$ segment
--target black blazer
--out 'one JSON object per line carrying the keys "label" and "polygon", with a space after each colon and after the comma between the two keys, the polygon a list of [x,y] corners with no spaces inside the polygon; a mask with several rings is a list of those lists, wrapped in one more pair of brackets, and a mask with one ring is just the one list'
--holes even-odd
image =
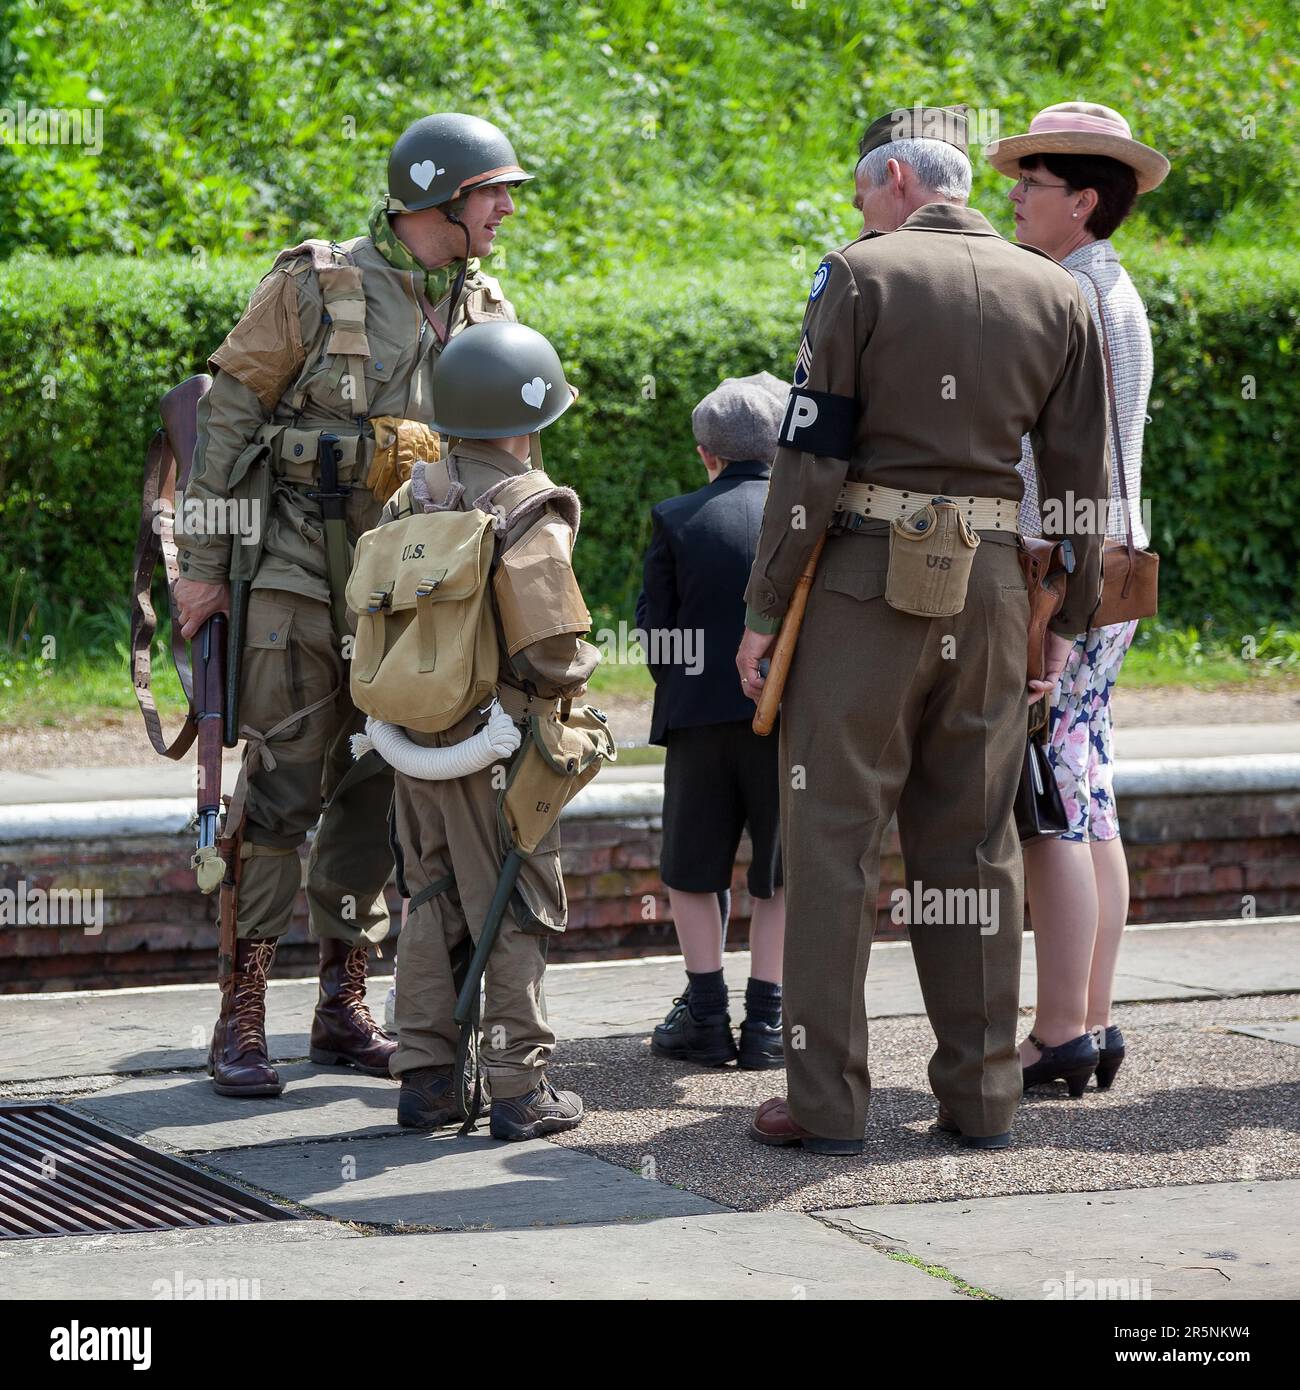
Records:
{"label": "black blazer", "polygon": [[[756,550],[771,466],[754,460],[729,463],[714,481],[690,493],[665,500],[652,509],[653,532],[644,563],[644,586],[636,607],[636,625],[650,634],[649,661],[656,686],[650,740],[663,745],[668,729],[752,719],[756,706],[742,693],[734,659],[744,628],[744,594]],[[697,647],[654,645],[655,631],[688,634]]]}

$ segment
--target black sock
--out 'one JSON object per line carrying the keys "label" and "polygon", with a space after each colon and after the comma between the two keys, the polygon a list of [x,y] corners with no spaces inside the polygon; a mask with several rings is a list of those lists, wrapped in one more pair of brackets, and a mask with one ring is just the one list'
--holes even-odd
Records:
{"label": "black sock", "polygon": [[711,972],[687,972],[689,984],[689,1007],[691,1015],[697,1020],[726,1013],[728,1006],[728,996],[722,968]]}
{"label": "black sock", "polygon": [[745,1000],[746,1006],[746,1017],[775,1027],[782,1023],[782,985],[750,977],[747,984]]}

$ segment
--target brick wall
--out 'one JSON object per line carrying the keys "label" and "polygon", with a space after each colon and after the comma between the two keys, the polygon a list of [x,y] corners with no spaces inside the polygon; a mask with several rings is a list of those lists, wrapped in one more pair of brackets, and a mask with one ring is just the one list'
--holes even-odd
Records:
{"label": "brick wall", "polygon": [[[103,890],[106,922],[99,936],[76,927],[0,926],[0,992],[168,983],[207,978],[213,969],[216,901],[197,894],[188,862],[191,845],[184,833],[151,833],[73,840],[44,838],[0,842],[0,888],[97,888]],[[1141,795],[1125,799],[1123,824],[1132,885],[1131,921],[1140,922],[1300,913],[1300,792],[1273,791],[1187,795]],[[676,952],[666,893],[658,877],[659,817],[643,811],[610,808],[603,815],[565,818],[563,862],[570,901],[570,929],[552,943],[552,960],[581,960]],[[305,905],[300,897],[291,931],[283,944],[277,974],[311,973],[315,953],[307,935]],[[886,842],[878,904],[881,939],[903,934],[889,919],[890,892],[904,881],[896,834],[891,829]],[[745,942],[750,906],[743,879],[749,846],[744,842],[733,887],[729,945]],[[400,903],[392,891],[389,900],[396,915]]]}

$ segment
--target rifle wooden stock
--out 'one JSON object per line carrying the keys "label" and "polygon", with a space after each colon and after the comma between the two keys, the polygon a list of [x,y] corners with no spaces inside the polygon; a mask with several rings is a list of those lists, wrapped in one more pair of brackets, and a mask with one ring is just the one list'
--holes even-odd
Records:
{"label": "rifle wooden stock", "polygon": [[200,374],[189,378],[168,392],[159,402],[159,412],[169,445],[176,461],[175,491],[181,493],[187,484],[192,465],[197,439],[197,411],[199,403],[211,387],[212,379],[210,375]]}
{"label": "rifle wooden stock", "polygon": [[825,543],[826,533],[822,533],[810,555],[798,579],[782,622],[752,726],[755,733],[762,736],[770,735],[775,723],[818,563]]}

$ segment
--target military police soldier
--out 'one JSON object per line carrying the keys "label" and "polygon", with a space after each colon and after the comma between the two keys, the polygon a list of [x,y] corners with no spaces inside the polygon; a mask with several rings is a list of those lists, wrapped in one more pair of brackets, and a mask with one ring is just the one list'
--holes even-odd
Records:
{"label": "military police soldier", "polygon": [[[1027,597],[1016,552],[1020,437],[1033,431],[1043,489],[1055,499],[1107,497],[1104,385],[1099,344],[1074,278],[1049,257],[1005,240],[967,202],[971,176],[961,112],[920,108],[891,113],[869,127],[861,144],[856,187],[865,229],[862,238],[824,259],[814,278],[750,584],[746,633],[736,660],[744,688],[756,699],[765,681],[759,667],[818,539],[826,536],[785,690],[781,716],[788,936],[785,963],[785,1046],[789,1096],[764,1103],[750,1128],[757,1141],[843,1154],[861,1152],[870,1087],[864,984],[876,916],[881,838],[896,810],[908,884],[943,891],[945,904],[992,903],[993,920],[978,912],[911,926],[913,952],[937,1047],[928,1068],[943,1130],[977,1147],[1005,1147],[1022,1085],[1015,1038],[1023,909],[1020,851],[1011,813],[1025,750]],[[1074,636],[1086,628],[1098,598],[1102,536],[1069,532],[1077,562],[1049,641],[1045,689],[1052,687]]]}
{"label": "military police soldier", "polygon": [[[460,1119],[453,1073],[460,1033],[452,1015],[468,961],[487,920],[507,849],[528,838],[528,851],[487,963],[482,1055],[490,1088],[492,1136],[504,1140],[527,1139],[575,1127],[584,1113],[576,1093],[555,1090],[546,1076],[555,1037],[546,1019],[542,986],[549,938],[566,928],[567,905],[559,858],[558,811],[547,770],[559,747],[538,748],[554,735],[563,745],[562,758],[588,767],[602,745],[612,752],[600,712],[572,707],[599,661],[599,650],[581,639],[591,620],[572,569],[571,553],[580,518],[579,497],[542,472],[539,433],[568,409],[576,395],[553,348],[542,335],[518,323],[473,327],[448,346],[434,373],[436,427],[451,440],[447,454],[435,463],[421,464],[383,510],[380,526],[450,510],[494,517],[490,588],[496,654],[486,662],[496,702],[470,711],[438,733],[387,729],[405,748],[395,755],[394,821],[399,877],[409,901],[395,995],[399,1045],[391,1071],[402,1080],[397,1119],[408,1128],[433,1128]],[[401,585],[407,557],[426,573],[414,533],[404,531],[385,568],[366,583],[382,583],[376,608]],[[529,813],[542,810],[539,824],[515,824],[501,793],[517,779],[545,794],[520,796]],[[475,741],[506,738],[468,771],[450,768]],[[419,696],[420,672],[406,673],[421,712],[432,702]],[[431,529],[431,548],[445,564],[446,552]],[[518,729],[532,728],[531,739],[520,752]],[[429,661],[424,679],[434,681],[437,663]],[[516,766],[531,755],[531,769]]]}
{"label": "military police soldier", "polygon": [[501,130],[474,116],[441,113],[415,122],[397,139],[388,164],[388,196],[375,207],[367,235],[342,243],[308,241],[281,253],[253,295],[245,314],[210,360],[216,379],[200,407],[198,441],[186,501],[250,500],[257,531],[250,544],[214,530],[182,536],[175,595],[188,638],[215,612],[233,610],[234,651],[242,657],[237,720],[245,745],[242,771],[228,818],[242,816],[234,973],[215,1032],[209,1066],[217,1091],[231,1096],[278,1095],[283,1086],[267,1055],[264,1020],[265,982],[300,884],[298,848],[319,819],[305,882],[312,930],[320,945],[320,993],[311,1034],[311,1058],[385,1076],[395,1045],[382,1034],[364,1005],[368,945],[382,941],[390,925],[383,890],[393,868],[386,824],[392,776],[376,758],[352,770],[348,740],[364,723],[349,697],[346,660],[351,639],[342,594],[352,546],[418,459],[436,458],[431,371],[445,343],[471,323],[515,317],[497,282],[479,269],[503,218],[514,212],[511,189],[529,178]]}

